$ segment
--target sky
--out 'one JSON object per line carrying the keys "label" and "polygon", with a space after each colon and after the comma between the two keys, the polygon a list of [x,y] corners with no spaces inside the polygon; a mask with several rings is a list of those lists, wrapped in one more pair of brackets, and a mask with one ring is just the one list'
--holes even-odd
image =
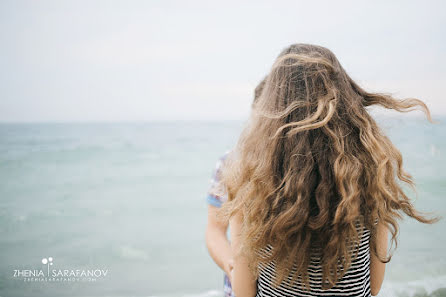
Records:
{"label": "sky", "polygon": [[208,120],[240,120],[248,116],[255,86],[268,72],[275,59],[282,49],[293,43],[312,43],[327,47],[334,52],[351,77],[367,90],[390,93],[399,98],[414,97],[424,100],[434,115],[446,115],[446,102],[444,97],[446,82],[446,5],[443,1],[235,1],[170,1],[80,1],[40,1],[1,0],[0,8],[0,122],[66,122]]}

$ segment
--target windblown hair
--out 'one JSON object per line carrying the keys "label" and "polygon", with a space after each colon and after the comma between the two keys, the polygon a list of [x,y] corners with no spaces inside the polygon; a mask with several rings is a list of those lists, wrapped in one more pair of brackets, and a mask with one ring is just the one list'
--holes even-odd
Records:
{"label": "windblown hair", "polygon": [[[354,257],[353,248],[358,247],[361,235],[358,231],[358,225],[371,231],[370,243],[372,252],[383,262],[390,262],[391,254],[384,259],[377,254],[376,239],[377,221],[388,228],[392,237],[392,246],[397,246],[398,220],[405,214],[423,223],[434,223],[438,218],[429,218],[415,209],[410,199],[404,192],[399,180],[407,184],[416,191],[412,176],[403,170],[403,161],[401,153],[384,134],[365,108],[376,105],[406,113],[418,106],[433,123],[428,107],[422,101],[414,98],[396,99],[388,94],[367,92],[351,79],[332,52],[324,47],[306,44],[293,44],[281,52],[262,85],[258,86],[250,118],[233,151],[226,160],[222,171],[221,180],[228,195],[228,200],[220,210],[219,216],[227,219],[240,212],[243,218],[240,254],[246,257],[254,275],[258,277],[260,265],[275,261],[277,274],[273,285],[278,286],[286,277],[288,281],[299,280],[308,288],[309,282],[307,269],[314,251],[319,247],[323,274],[323,288],[331,288],[347,271]],[[268,244],[272,248],[269,254],[261,253]]]}
{"label": "windblown hair", "polygon": [[260,96],[264,88],[266,81],[267,77],[264,77],[261,81],[256,87],[254,91],[254,97],[253,104],[255,103]]}

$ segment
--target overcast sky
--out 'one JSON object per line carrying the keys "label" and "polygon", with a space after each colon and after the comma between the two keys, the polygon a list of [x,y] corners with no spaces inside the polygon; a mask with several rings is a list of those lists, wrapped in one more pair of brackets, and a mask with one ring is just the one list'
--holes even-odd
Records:
{"label": "overcast sky", "polygon": [[322,45],[331,49],[352,77],[369,90],[388,92],[400,97],[417,97],[424,100],[435,114],[446,114],[446,6],[444,1],[179,1],[32,1],[2,0],[0,6],[0,121],[26,122],[41,121],[139,121],[189,119],[245,119],[248,114],[255,86],[268,71],[274,60],[282,49],[292,43],[302,42]]}

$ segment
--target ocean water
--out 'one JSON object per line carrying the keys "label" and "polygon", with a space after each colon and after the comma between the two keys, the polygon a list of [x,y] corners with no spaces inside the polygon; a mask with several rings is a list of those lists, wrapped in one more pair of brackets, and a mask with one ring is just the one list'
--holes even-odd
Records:
{"label": "ocean water", "polygon": [[[208,255],[204,239],[207,206],[205,200],[209,180],[217,158],[233,146],[242,127],[242,122],[167,122],[163,123],[74,123],[0,124],[0,296],[157,296],[161,297],[198,296],[207,297],[222,296],[223,274]],[[425,225],[407,219],[401,222],[400,242],[387,269],[384,284],[380,296],[446,296],[446,223],[444,219],[434,225]],[[440,124],[432,125],[425,120],[383,118],[378,121],[404,155],[404,167],[415,177],[418,195],[415,203],[420,210],[431,211],[445,217],[446,211],[446,118],[437,118]]]}

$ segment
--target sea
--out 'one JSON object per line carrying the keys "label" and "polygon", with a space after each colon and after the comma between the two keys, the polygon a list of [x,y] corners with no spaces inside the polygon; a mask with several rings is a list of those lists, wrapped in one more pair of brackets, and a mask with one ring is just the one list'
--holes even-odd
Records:
{"label": "sea", "polygon": [[[210,257],[205,244],[205,228],[207,220],[206,194],[214,167],[219,157],[234,146],[245,122],[241,121],[177,121],[171,122],[73,123],[0,123],[0,297],[29,296],[61,297],[65,296],[94,297],[112,296],[209,297],[223,296],[223,273]],[[446,117],[436,117],[437,123],[433,124],[422,118],[397,117],[383,117],[376,120],[403,155],[405,168],[414,178],[418,191],[407,191],[419,210],[446,217]],[[446,222],[444,218],[434,225],[426,225],[405,217],[400,223],[399,243],[386,267],[385,279],[379,296],[446,296]]]}

